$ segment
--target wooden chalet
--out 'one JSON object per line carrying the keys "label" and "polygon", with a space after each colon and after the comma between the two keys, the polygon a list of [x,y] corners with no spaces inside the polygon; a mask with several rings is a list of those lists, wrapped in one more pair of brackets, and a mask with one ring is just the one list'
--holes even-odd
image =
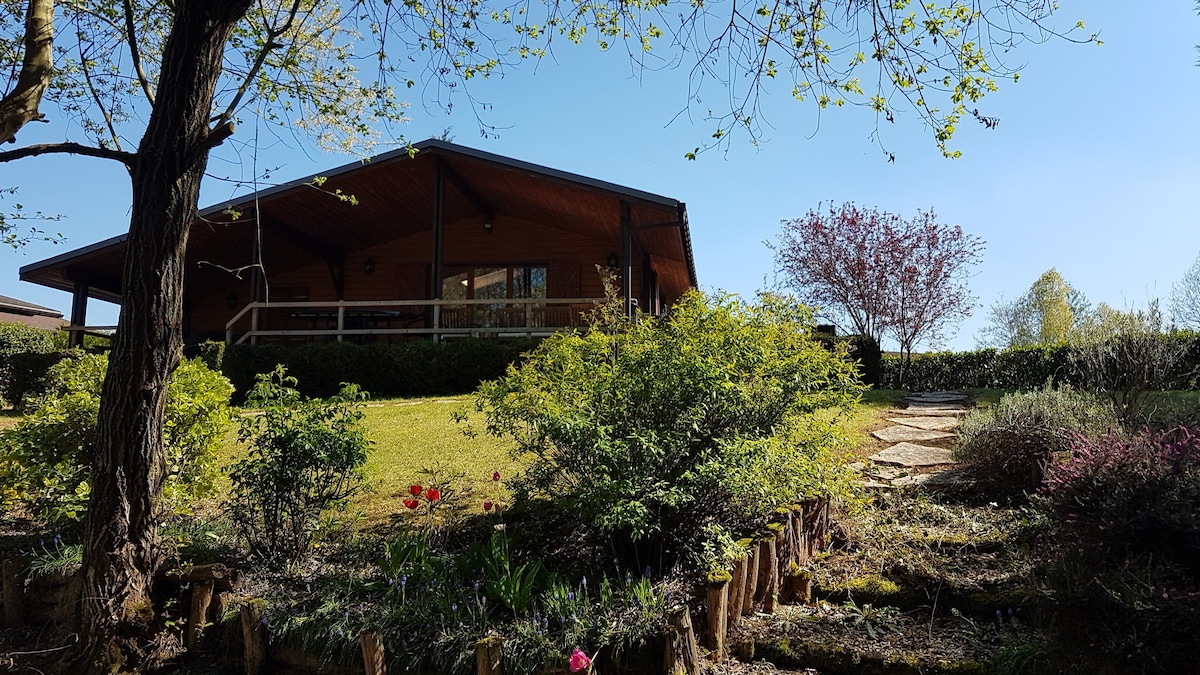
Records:
{"label": "wooden chalet", "polygon": [[[231,343],[294,340],[444,339],[456,336],[536,335],[579,325],[581,313],[604,297],[599,267],[611,270],[619,282],[627,310],[659,314],[696,281],[685,205],[677,200],[440,141],[430,140],[414,144],[415,153],[402,149],[203,209],[189,236],[182,329],[187,343],[220,338]],[[120,303],[124,235],[22,267],[20,279],[74,293],[70,324],[79,339],[86,326],[86,298]]]}

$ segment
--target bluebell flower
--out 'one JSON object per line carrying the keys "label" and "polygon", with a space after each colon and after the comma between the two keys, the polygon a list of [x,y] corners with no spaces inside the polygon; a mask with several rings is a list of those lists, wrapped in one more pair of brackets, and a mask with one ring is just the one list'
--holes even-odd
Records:
{"label": "bluebell flower", "polygon": [[653,574],[651,568],[648,564],[644,569],[644,577],[649,577]]}
{"label": "bluebell flower", "polygon": [[573,592],[568,592],[567,596],[567,600],[570,601],[574,601],[575,597],[575,593]]}

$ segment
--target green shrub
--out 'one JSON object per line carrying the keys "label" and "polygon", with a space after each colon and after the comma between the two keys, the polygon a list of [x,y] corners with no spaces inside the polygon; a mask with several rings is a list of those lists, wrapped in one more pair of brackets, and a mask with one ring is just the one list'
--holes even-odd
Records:
{"label": "green shrub", "polygon": [[[0,483],[5,484],[5,500],[27,502],[39,520],[48,525],[62,525],[80,521],[85,514],[90,491],[90,466],[99,410],[99,395],[107,363],[107,356],[76,352],[48,369],[48,392],[30,403],[30,412],[11,429],[0,431]],[[213,495],[217,472],[216,459],[230,415],[228,401],[233,389],[226,380],[196,360],[183,360],[171,378],[164,422],[164,441],[168,471],[163,490],[170,508],[183,510],[195,499]]]}
{"label": "green shrub", "polygon": [[1164,335],[1153,331],[1127,332],[1115,338],[1082,344],[1074,350],[1081,387],[1101,393],[1111,401],[1120,418],[1128,424],[1139,425],[1153,422],[1165,398],[1162,391],[1187,387],[1195,380],[1198,363],[1188,363],[1188,356],[1196,350],[1196,340],[1190,335]]}
{"label": "green shrub", "polygon": [[39,354],[53,351],[65,347],[65,337],[62,333],[15,323],[0,323],[0,398],[14,406],[18,405],[21,399],[21,391],[12,389],[13,365],[13,358],[20,354],[32,353]]}
{"label": "green shrub", "polygon": [[830,450],[840,433],[826,418],[812,413],[853,403],[861,391],[853,365],[810,338],[811,312],[770,297],[758,306],[692,292],[679,300],[667,317],[628,320],[611,306],[595,318],[587,332],[557,334],[546,339],[520,367],[511,367],[503,378],[482,385],[476,398],[492,434],[512,437],[530,466],[510,484],[518,505],[547,497],[593,532],[608,536],[628,564],[651,560],[668,568],[677,563],[695,564],[711,524],[737,533],[762,525],[775,508],[805,496],[845,491],[844,476]]}
{"label": "green shrub", "polygon": [[985,487],[1004,494],[1036,489],[1040,484],[1046,467],[1057,453],[1066,452],[1076,435],[1097,436],[1117,428],[1117,418],[1109,405],[1092,395],[1065,387],[1056,389],[1047,387],[1040,390],[1004,395],[996,406],[975,409],[963,418],[958,428],[959,438],[956,455]]}
{"label": "green shrub", "polygon": [[241,417],[238,440],[251,446],[247,458],[236,463],[229,471],[233,486],[230,502],[239,529],[252,552],[265,558],[299,559],[308,553],[322,513],[340,504],[363,487],[363,469],[370,443],[364,434],[362,402],[367,396],[355,385],[345,385],[337,396],[325,400],[304,398],[295,388],[296,381],[280,366],[270,373],[260,375],[248,398],[248,405],[262,410],[260,414]]}

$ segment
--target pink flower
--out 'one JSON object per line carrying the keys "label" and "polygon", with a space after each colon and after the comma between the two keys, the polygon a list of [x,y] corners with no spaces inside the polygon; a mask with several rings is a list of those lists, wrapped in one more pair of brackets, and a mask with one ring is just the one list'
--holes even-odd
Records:
{"label": "pink flower", "polygon": [[569,668],[571,672],[578,672],[583,671],[589,668],[592,662],[588,655],[581,650],[576,648],[569,657]]}
{"label": "pink flower", "polygon": [[501,477],[500,472],[498,471],[494,471],[492,475],[492,481],[497,482],[495,481],[500,481]]}
{"label": "pink flower", "polygon": [[484,510],[490,512],[492,509],[494,505],[492,501],[485,501],[484,500],[483,505]]}

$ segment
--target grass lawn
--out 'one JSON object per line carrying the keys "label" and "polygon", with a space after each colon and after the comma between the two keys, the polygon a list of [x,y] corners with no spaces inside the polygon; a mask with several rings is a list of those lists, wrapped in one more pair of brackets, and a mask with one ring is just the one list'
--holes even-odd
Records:
{"label": "grass lawn", "polygon": [[14,426],[20,418],[22,416],[13,409],[0,409],[0,430],[8,429]]}
{"label": "grass lawn", "polygon": [[[373,443],[368,455],[367,469],[371,490],[353,500],[352,509],[361,511],[368,525],[389,520],[392,515],[406,511],[401,501],[409,496],[408,487],[416,482],[423,485],[437,484],[443,488],[443,500],[460,504],[469,513],[482,511],[482,500],[496,496],[491,474],[498,470],[504,478],[512,476],[520,466],[510,458],[511,443],[482,434],[470,439],[463,434],[463,426],[454,422],[451,417],[457,412],[468,413],[468,423],[481,431],[483,416],[473,410],[471,396],[449,398],[403,399],[370,401],[364,410],[367,436]],[[221,463],[228,464],[240,458],[246,450],[236,444],[236,431],[230,430]]]}

